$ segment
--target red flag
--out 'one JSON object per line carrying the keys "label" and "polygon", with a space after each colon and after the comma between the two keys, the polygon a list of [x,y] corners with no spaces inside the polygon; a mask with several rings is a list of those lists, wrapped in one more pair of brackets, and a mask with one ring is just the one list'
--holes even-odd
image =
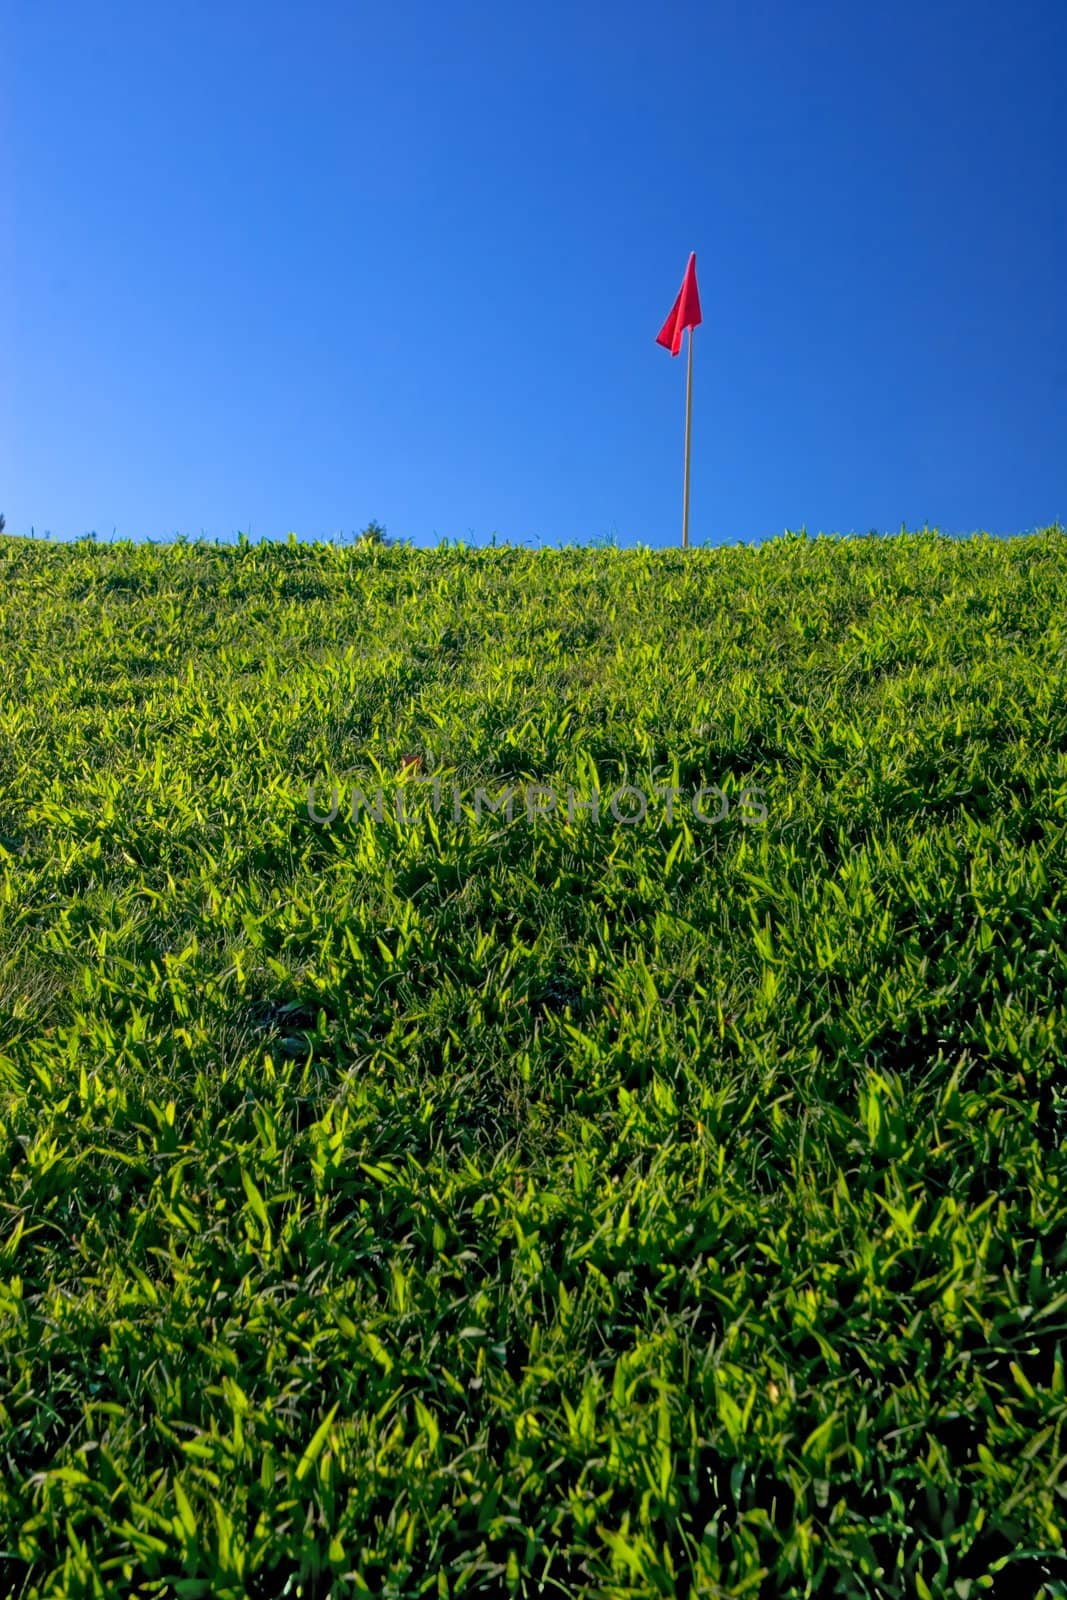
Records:
{"label": "red flag", "polygon": [[658,344],[670,350],[673,357],[679,354],[685,329],[694,327],[702,321],[695,265],[695,251],[690,255],[681,290],[656,340]]}

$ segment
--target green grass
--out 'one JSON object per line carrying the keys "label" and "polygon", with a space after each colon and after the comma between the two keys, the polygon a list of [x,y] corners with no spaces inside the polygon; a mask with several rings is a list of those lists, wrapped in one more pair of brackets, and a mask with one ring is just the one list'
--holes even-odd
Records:
{"label": "green grass", "polygon": [[[788,539],[714,551],[49,545],[0,539],[0,1593],[14,1597],[635,1596],[1067,1596],[1067,1157],[1067,532],[1018,538]],[[540,784],[607,796],[621,784],[721,787],[734,804],[714,826],[656,803],[645,822],[474,814],[474,789]],[[383,818],[310,819],[331,783],[384,793]],[[404,762],[412,754],[445,785],[437,816]],[[766,823],[746,822],[735,800],[746,785],[762,789]]]}

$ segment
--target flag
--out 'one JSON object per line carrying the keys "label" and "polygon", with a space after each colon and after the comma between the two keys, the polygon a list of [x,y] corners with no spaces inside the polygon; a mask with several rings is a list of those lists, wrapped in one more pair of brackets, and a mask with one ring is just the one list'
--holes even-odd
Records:
{"label": "flag", "polygon": [[691,414],[692,402],[693,349],[693,330],[702,320],[696,274],[694,251],[690,255],[680,291],[668,316],[656,339],[657,344],[669,349],[673,357],[680,353],[685,330],[690,330],[686,395],[683,495],[682,547],[688,549]]}
{"label": "flag", "polygon": [[702,322],[695,264],[695,252],[690,254],[682,286],[671,311],[657,337],[656,343],[670,350],[673,357],[680,353],[685,328],[691,329]]}

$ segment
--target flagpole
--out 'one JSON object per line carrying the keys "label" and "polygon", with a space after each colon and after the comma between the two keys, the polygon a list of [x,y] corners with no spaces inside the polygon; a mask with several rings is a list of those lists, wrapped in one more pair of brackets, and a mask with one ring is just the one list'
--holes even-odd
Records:
{"label": "flagpole", "polygon": [[689,339],[686,406],[682,548],[689,548],[689,507],[693,349],[694,329],[702,320],[695,266],[695,252],[691,252],[682,285],[674,304],[656,339],[656,343],[669,350],[672,357],[680,353],[685,330],[689,329]]}
{"label": "flagpole", "polygon": [[690,325],[689,334],[687,383],[686,408],[683,519],[682,548],[689,548],[689,535],[688,530],[689,516],[690,459],[692,382],[693,362],[693,345],[694,329]]}

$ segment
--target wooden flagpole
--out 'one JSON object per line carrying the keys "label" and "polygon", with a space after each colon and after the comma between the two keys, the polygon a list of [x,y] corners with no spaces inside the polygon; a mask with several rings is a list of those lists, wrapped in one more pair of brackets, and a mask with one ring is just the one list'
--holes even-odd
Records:
{"label": "wooden flagpole", "polygon": [[690,462],[692,380],[693,364],[693,345],[694,329],[690,325],[689,334],[687,383],[686,408],[683,519],[682,548],[689,548],[689,534],[688,529],[689,517]]}

